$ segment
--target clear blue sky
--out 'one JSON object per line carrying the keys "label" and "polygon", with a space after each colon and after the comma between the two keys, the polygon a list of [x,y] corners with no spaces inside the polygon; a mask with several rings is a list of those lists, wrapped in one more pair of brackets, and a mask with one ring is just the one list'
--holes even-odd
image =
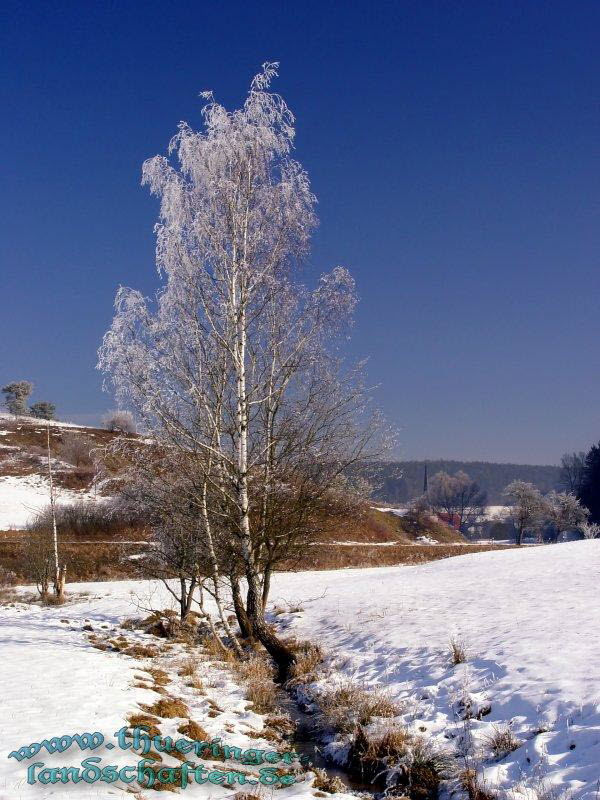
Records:
{"label": "clear blue sky", "polygon": [[200,91],[209,87],[230,108],[241,103],[250,78],[265,59],[281,61],[277,87],[297,115],[297,155],[311,174],[321,221],[308,270],[313,275],[341,263],[354,273],[362,298],[351,349],[356,356],[370,356],[369,373],[388,418],[401,428],[400,456],[469,458],[555,464],[564,450],[584,448],[600,438],[600,322],[598,118],[600,6],[598,2],[451,0],[444,2],[186,2],[15,2],[7,0],[0,21],[1,143],[0,259],[1,290],[0,381],[27,378],[36,383],[35,399],[55,400],[61,417],[92,422],[113,405],[95,368],[97,346],[111,319],[114,293],[120,282],[151,292],[157,284],[153,261],[156,203],[139,184],[142,160],[164,150],[180,119],[199,125]]}

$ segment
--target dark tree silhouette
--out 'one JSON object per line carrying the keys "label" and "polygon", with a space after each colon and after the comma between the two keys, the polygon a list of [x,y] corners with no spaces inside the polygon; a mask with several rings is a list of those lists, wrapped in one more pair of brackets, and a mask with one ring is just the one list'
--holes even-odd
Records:
{"label": "dark tree silhouette", "polygon": [[592,446],[586,456],[584,472],[583,477],[578,495],[583,505],[589,509],[590,513],[590,521],[594,523],[600,523],[600,441],[599,444]]}

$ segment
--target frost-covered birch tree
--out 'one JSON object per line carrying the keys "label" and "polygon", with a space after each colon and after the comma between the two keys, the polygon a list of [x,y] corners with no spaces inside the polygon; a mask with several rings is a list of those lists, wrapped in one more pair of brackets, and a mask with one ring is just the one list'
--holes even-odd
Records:
{"label": "frost-covered birch tree", "polygon": [[574,493],[566,492],[561,492],[551,491],[544,498],[547,519],[552,525],[554,529],[554,541],[557,541],[562,531],[576,529],[583,529],[587,522],[589,515],[589,511],[580,502]]}
{"label": "frost-covered birch tree", "polygon": [[528,530],[534,530],[538,531],[540,526],[543,522],[546,514],[546,508],[543,496],[533,484],[515,479],[506,487],[503,494],[512,505],[512,516],[516,529],[516,545],[521,547],[524,533]]}
{"label": "frost-covered birch tree", "polygon": [[369,411],[367,392],[357,371],[345,371],[334,346],[347,329],[356,301],[354,283],[347,270],[338,267],[322,278],[312,292],[297,283],[298,265],[307,254],[312,230],[316,226],[315,202],[306,172],[292,156],[295,119],[283,99],[269,90],[278,65],[267,63],[253,80],[242,108],[230,112],[204,92],[203,129],[197,132],[183,122],[169,146],[168,155],[152,158],[143,165],[143,181],[161,201],[157,226],[157,266],[162,283],[153,303],[136,291],[122,287],[117,294],[115,318],[100,350],[99,367],[109,374],[119,399],[129,405],[161,446],[194,455],[194,485],[199,488],[198,515],[207,546],[217,537],[221,554],[228,551],[237,613],[240,596],[234,581],[241,575],[247,581],[246,622],[285,674],[293,662],[294,655],[264,622],[264,595],[273,554],[282,541],[306,542],[313,531],[316,505],[323,501],[328,484],[351,464],[365,460],[380,428],[376,416]]}

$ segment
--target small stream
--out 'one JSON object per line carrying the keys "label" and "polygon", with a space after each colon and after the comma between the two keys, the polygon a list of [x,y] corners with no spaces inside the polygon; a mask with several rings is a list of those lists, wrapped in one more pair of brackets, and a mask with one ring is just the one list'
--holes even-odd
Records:
{"label": "small stream", "polygon": [[326,759],[322,753],[319,743],[319,732],[316,725],[314,716],[302,711],[292,696],[284,695],[284,707],[294,724],[294,732],[291,737],[290,741],[298,755],[306,757],[306,766],[312,766],[324,770],[331,778],[337,778],[346,786],[349,791],[360,793],[368,793],[374,796],[380,794],[371,783],[365,783],[349,775],[341,766],[337,765]]}

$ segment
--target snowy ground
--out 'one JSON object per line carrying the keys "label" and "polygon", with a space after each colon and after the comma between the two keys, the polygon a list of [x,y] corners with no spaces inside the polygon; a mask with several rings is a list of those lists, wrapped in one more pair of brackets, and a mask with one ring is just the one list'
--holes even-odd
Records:
{"label": "snowy ground", "polygon": [[[336,670],[367,685],[383,686],[407,704],[406,724],[425,732],[435,742],[454,753],[469,725],[475,753],[483,765],[487,785],[513,790],[535,799],[564,796],[579,800],[597,800],[600,775],[600,716],[598,598],[600,571],[600,541],[588,541],[527,549],[472,554],[416,566],[276,575],[273,582],[272,603],[300,605],[305,611],[277,616],[287,631],[316,640],[326,648]],[[69,785],[66,790],[25,784],[25,766],[5,756],[13,749],[51,735],[87,731],[116,732],[139,702],[152,702],[150,690],[131,687],[144,664],[124,655],[92,649],[82,629],[84,623],[109,632],[121,618],[138,614],[137,605],[161,607],[167,600],[147,583],[119,582],[78,585],[91,596],[59,608],[40,608],[22,605],[0,608],[3,758],[0,762],[0,799],[124,797],[122,789]],[[224,710],[224,716],[208,717],[205,699],[184,695],[194,718],[213,735],[236,744],[248,729],[261,730],[261,718],[249,711],[235,686],[223,676],[212,679],[212,696]],[[521,745],[503,760],[493,761],[487,742],[495,728],[508,724]],[[468,663],[452,666],[449,654],[451,636],[462,638],[468,652]],[[189,786],[185,791],[188,797],[227,796],[225,788]],[[491,706],[489,714],[466,724],[459,717],[466,702],[474,711]],[[300,783],[274,794],[312,797],[309,786]],[[127,754],[113,749],[110,763],[134,763]],[[78,753],[71,751],[53,763],[78,764]],[[59,756],[39,758],[47,763]]]}
{"label": "snowy ground", "polygon": [[[476,756],[482,760],[486,784],[503,788],[529,788],[537,798],[553,784],[574,798],[597,798],[600,776],[600,639],[598,588],[600,584],[600,540],[517,550],[471,554],[417,566],[292,575],[275,584],[274,594],[302,603],[306,613],[295,616],[288,629],[304,637],[316,626],[319,640],[336,656],[340,670],[367,685],[387,686],[394,695],[407,701],[414,730],[424,727],[440,746],[454,748],[466,732],[459,710],[467,701],[475,712],[490,704],[490,714],[469,723]],[[491,758],[488,743],[491,734],[506,723],[522,745],[500,762]],[[468,652],[468,663],[452,666],[450,659],[450,638],[461,638]]]}
{"label": "snowy ground", "polygon": [[[37,474],[21,476],[0,476],[0,530],[12,530],[25,529],[33,520],[38,512],[49,505],[50,490],[47,478]],[[56,503],[66,505],[87,499],[93,499],[89,493],[70,490],[55,486]]]}
{"label": "snowy ground", "polygon": [[[264,718],[252,711],[239,686],[214,662],[198,660],[198,673],[203,685],[202,693],[186,685],[186,679],[177,673],[189,658],[189,651],[149,635],[124,630],[118,626],[127,617],[146,616],[149,608],[162,608],[171,604],[165,590],[142,582],[72,584],[69,589],[73,601],[59,607],[39,607],[20,603],[0,608],[2,655],[0,662],[0,686],[2,690],[2,754],[0,758],[0,800],[31,800],[42,798],[92,800],[132,797],[128,791],[140,790],[138,784],[70,783],[44,786],[39,783],[27,785],[28,766],[40,761],[48,768],[64,766],[81,767],[82,760],[91,756],[102,758],[101,766],[137,766],[141,756],[119,748],[116,736],[131,713],[139,713],[141,704],[151,705],[162,697],[153,689],[140,687],[141,681],[151,686],[150,666],[166,670],[170,678],[163,691],[185,702],[190,712],[185,717],[160,720],[160,733],[176,741],[185,738],[176,729],[190,718],[202,725],[211,739],[221,737],[223,742],[234,747],[279,750],[273,743],[259,738]],[[51,738],[97,731],[105,736],[105,742],[98,750],[80,750],[73,744],[63,753],[48,754],[45,748],[34,757],[21,760],[7,756],[25,745]],[[115,638],[126,633],[129,642],[162,647],[158,657],[137,659],[123,654],[95,649],[87,638],[92,628],[94,636]],[[186,798],[230,797],[243,786],[198,785],[192,782],[184,789]],[[308,783],[303,780],[283,790],[287,797],[313,798]],[[255,776],[259,767],[205,761],[206,770],[234,768]],[[265,800],[282,795],[268,786],[246,787]],[[135,798],[173,797],[171,791],[136,792]],[[171,767],[181,766],[179,761],[163,754],[162,762]],[[345,795],[340,795],[341,800],[351,800]],[[36,767],[34,777],[43,769]]]}
{"label": "snowy ground", "polygon": [[[42,427],[47,425],[47,421],[31,417],[18,417],[6,412],[0,412],[0,423],[35,425]],[[58,420],[51,420],[49,424],[53,427],[74,428],[81,428],[85,426],[79,424],[60,421]]]}

